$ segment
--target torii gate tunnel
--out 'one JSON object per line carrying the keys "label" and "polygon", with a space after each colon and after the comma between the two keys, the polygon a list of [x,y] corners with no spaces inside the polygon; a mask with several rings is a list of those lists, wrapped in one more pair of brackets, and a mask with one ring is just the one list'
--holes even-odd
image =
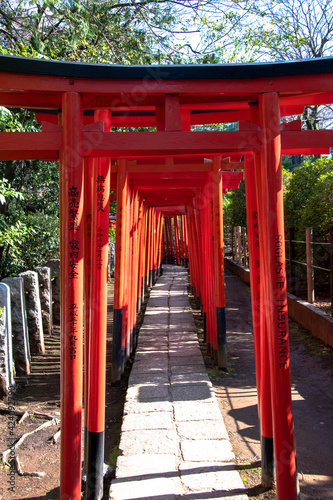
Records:
{"label": "torii gate tunnel", "polygon": [[[328,154],[333,143],[333,130],[301,130],[301,120],[281,124],[280,117],[301,114],[305,105],[333,103],[333,58],[283,63],[180,66],[113,66],[49,61],[0,56],[0,105],[34,109],[43,131],[34,133],[0,133],[0,160],[33,159],[58,160],[60,165],[61,283],[61,499],[81,499],[81,450],[83,379],[84,364],[87,499],[102,499],[106,367],[107,257],[110,189],[116,192],[117,206],[112,381],[120,381],[127,360],[135,348],[135,324],[145,287],[150,286],[160,272],[162,259],[172,259],[189,265],[193,290],[203,307],[207,348],[222,370],[227,368],[225,311],[222,194],[228,189],[236,188],[245,173],[253,319],[259,414],[262,446],[262,483],[269,486],[273,473],[273,447],[278,499],[295,500],[298,495],[291,395],[281,162],[281,154]],[[194,131],[192,125],[238,122],[238,131]],[[143,131],[137,127],[155,127],[157,131]],[[83,324],[85,328],[85,353],[83,357]],[[133,127],[133,131],[123,131],[123,127]]]}

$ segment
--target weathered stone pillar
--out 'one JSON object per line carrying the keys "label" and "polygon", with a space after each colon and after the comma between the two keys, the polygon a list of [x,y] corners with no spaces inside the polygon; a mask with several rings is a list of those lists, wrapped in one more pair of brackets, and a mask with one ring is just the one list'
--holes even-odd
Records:
{"label": "weathered stone pillar", "polygon": [[32,354],[44,354],[45,352],[42,319],[39,289],[38,274],[33,271],[27,271],[19,274],[19,276],[23,278],[26,302],[26,306],[28,327],[30,348]]}
{"label": "weathered stone pillar", "polygon": [[11,311],[10,290],[9,286],[3,283],[0,283],[0,398],[8,395],[9,386],[10,387],[14,386],[13,362],[12,341],[11,316]]}
{"label": "weathered stone pillar", "polygon": [[10,287],[11,303],[12,334],[13,336],[13,355],[16,373],[17,376],[24,376],[30,374],[30,353],[27,320],[25,299],[23,278],[19,277],[15,277],[11,278],[4,278],[2,283],[6,283]]}
{"label": "weathered stone pillar", "polygon": [[110,282],[112,277],[114,277],[115,261],[115,243],[110,241],[109,242],[109,249],[108,272],[108,281]]}
{"label": "weathered stone pillar", "polygon": [[60,259],[51,259],[44,265],[51,269],[52,293],[52,305],[53,325],[60,325]]}
{"label": "weathered stone pillar", "polygon": [[44,336],[50,336],[52,333],[52,290],[51,275],[51,271],[50,267],[38,267],[34,269],[38,275],[39,286],[39,290],[41,306],[42,319],[43,331]]}

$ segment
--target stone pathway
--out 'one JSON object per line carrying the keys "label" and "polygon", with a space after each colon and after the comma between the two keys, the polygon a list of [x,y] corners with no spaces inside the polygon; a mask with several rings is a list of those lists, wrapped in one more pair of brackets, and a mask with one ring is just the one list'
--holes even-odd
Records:
{"label": "stone pathway", "polygon": [[245,488],[234,465],[234,457],[223,420],[210,382],[206,372],[187,295],[187,270],[176,266],[163,266],[164,272],[152,289],[140,333],[134,364],[131,372],[124,411],[120,445],[120,455],[117,461],[116,478],[111,484],[110,499],[115,500],[148,499],[202,499],[247,500]]}

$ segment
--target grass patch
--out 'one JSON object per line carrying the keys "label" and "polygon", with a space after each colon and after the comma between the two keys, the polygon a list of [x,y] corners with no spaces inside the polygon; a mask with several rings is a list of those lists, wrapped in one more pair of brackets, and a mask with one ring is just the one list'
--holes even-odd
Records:
{"label": "grass patch", "polygon": [[110,454],[108,463],[113,470],[115,472],[117,459],[119,455],[119,443],[113,447]]}

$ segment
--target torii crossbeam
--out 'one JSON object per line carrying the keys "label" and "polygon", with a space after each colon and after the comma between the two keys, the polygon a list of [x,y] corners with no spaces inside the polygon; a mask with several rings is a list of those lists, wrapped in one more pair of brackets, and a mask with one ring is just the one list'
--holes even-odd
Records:
{"label": "torii crossbeam", "polygon": [[[288,339],[286,275],[285,268],[281,154],[327,154],[333,144],[333,130],[302,131],[299,121],[286,125],[280,125],[280,117],[301,114],[305,105],[333,103],[333,58],[281,63],[171,66],[132,66],[100,65],[29,59],[0,55],[0,105],[33,109],[43,130],[35,133],[0,133],[0,160],[27,159],[60,160],[61,284],[61,410],[62,414],[61,451],[61,499],[78,500],[81,496],[81,448],[83,357],[83,320],[85,316],[86,377],[85,412],[87,432],[87,498],[101,498],[104,443],[105,362],[108,208],[110,186],[117,194],[117,242],[114,303],[113,380],[119,380],[128,357],[135,348],[135,321],[147,275],[157,273],[164,253],[173,252],[177,259],[189,259],[192,283],[207,315],[207,341],[221,368],[226,364],[223,270],[223,229],[222,194],[224,189],[237,187],[240,178],[238,170],[245,168],[252,299],[262,447],[263,484],[271,483],[273,439],[278,499],[297,500],[296,456],[291,406],[290,363]],[[235,131],[195,131],[195,125],[231,123],[240,123]],[[149,131],[114,131],[113,127],[152,127]]]}

